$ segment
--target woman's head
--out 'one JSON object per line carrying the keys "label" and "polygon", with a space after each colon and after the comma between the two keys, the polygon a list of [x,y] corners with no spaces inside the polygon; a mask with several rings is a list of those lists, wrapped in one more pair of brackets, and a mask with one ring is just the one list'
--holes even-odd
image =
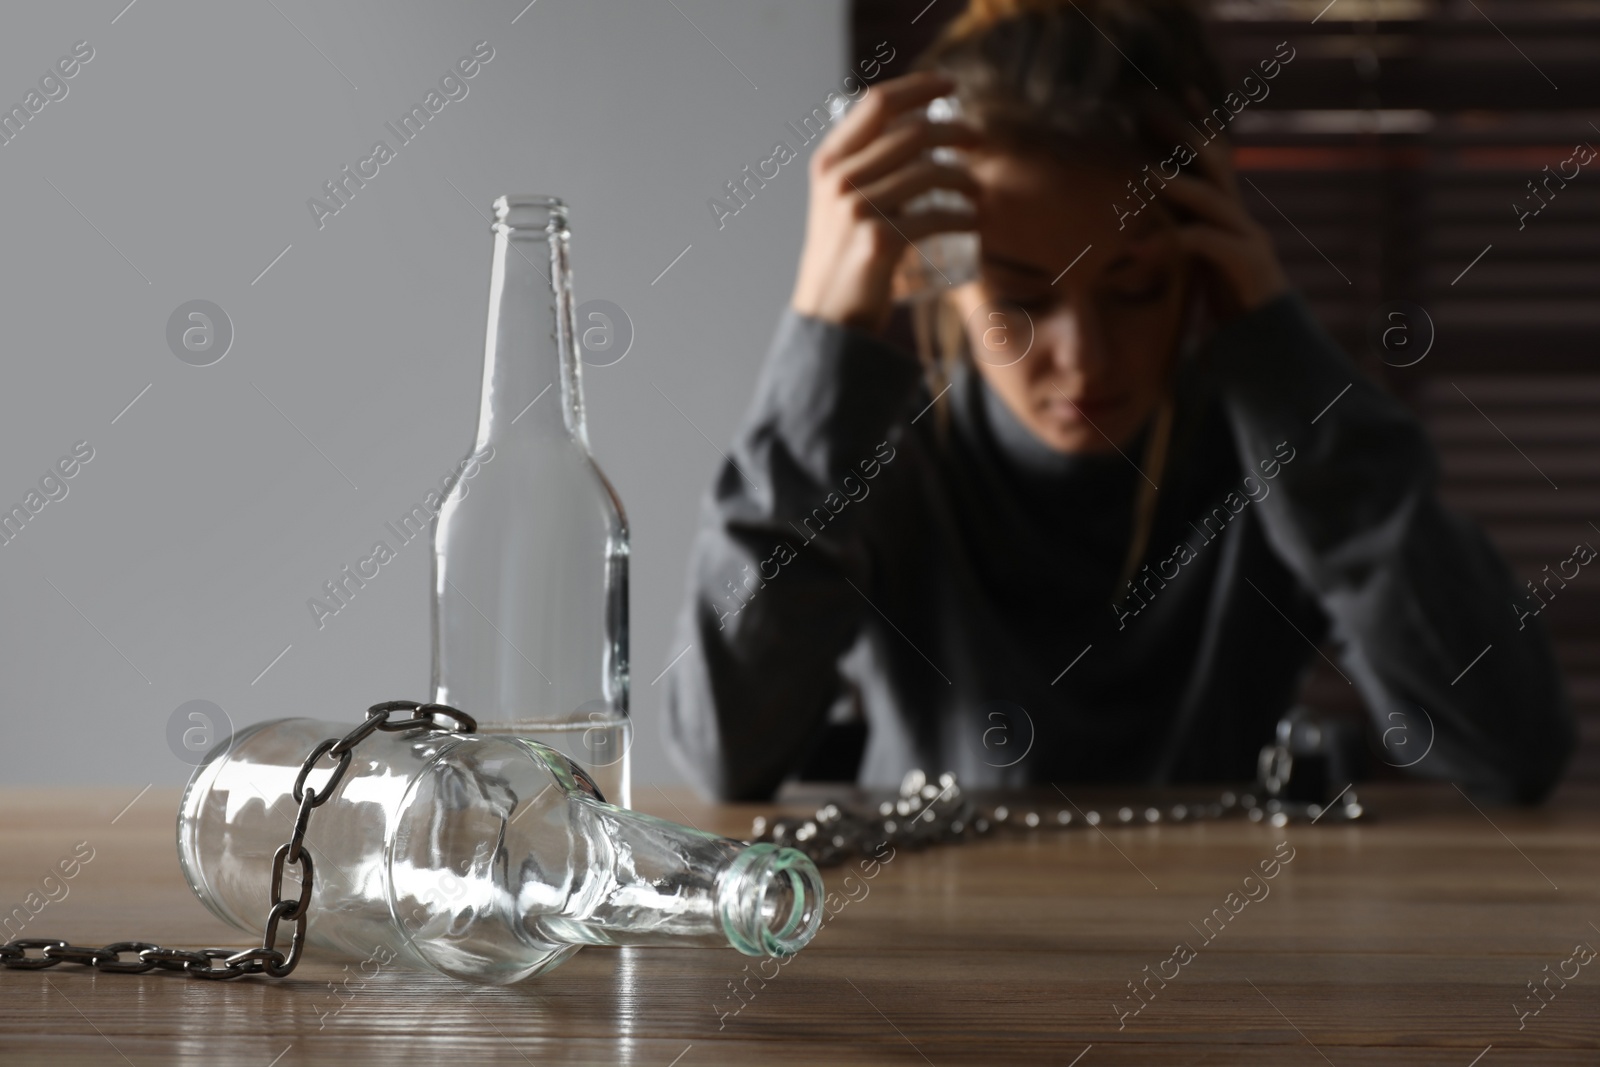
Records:
{"label": "woman's head", "polygon": [[943,298],[944,336],[959,332],[976,369],[1022,423],[1048,446],[1064,452],[1109,451],[1134,435],[1158,407],[1184,330],[1191,278],[1190,264],[1174,237],[1171,216],[1159,200],[1142,209],[1133,184],[1148,177],[1144,167],[1170,155],[1195,104],[1221,97],[1220,79],[1194,8],[1181,0],[1078,0],[1074,3],[979,0],[937,42],[922,62],[951,76],[964,119],[982,131],[983,144],[967,156],[981,190],[980,277]]}

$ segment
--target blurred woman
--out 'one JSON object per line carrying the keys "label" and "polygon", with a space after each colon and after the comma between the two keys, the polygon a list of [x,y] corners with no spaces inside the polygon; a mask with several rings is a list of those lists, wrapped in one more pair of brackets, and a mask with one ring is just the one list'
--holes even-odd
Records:
{"label": "blurred woman", "polygon": [[[1195,10],[1179,0],[1044,2],[981,0],[943,34],[915,74],[875,86],[818,146],[810,163],[810,209],[797,280],[745,423],[713,485],[693,554],[678,644],[692,647],[671,673],[667,729],[674,752],[711,795],[764,799],[789,775],[829,755],[830,723],[861,719],[868,734],[856,777],[865,785],[893,785],[909,767],[956,771],[967,785],[1248,780],[1325,635],[1338,641],[1340,674],[1359,691],[1379,734],[1403,724],[1417,772],[1510,798],[1537,799],[1553,785],[1575,739],[1550,643],[1537,623],[1507,608],[1520,595],[1507,568],[1479,530],[1438,504],[1435,458],[1416,419],[1355,368],[1289,287],[1268,236],[1243,208],[1223,129],[1294,57],[1287,42],[1232,89],[1222,82]],[[978,234],[977,276],[915,306],[915,355],[891,343],[897,268],[912,242],[946,230]],[[973,209],[926,209],[930,189],[959,192]],[[926,105],[951,95],[961,119],[931,122]]]}

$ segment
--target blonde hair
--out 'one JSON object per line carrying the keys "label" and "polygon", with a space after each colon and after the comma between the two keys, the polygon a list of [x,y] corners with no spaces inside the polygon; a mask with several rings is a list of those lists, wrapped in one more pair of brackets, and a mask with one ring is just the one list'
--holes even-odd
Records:
{"label": "blonde hair", "polygon": [[943,33],[944,38],[967,38],[1000,21],[1037,11],[1056,10],[1071,6],[1071,0],[970,0],[965,10],[948,24]]}

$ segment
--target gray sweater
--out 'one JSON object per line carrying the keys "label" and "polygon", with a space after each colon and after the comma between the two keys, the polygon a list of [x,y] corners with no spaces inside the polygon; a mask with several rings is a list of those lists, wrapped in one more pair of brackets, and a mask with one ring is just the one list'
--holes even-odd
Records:
{"label": "gray sweater", "polygon": [[1180,371],[1173,436],[1151,532],[1133,586],[1116,588],[1130,546],[1142,444],[1105,455],[1063,456],[1040,444],[970,370],[935,402],[913,357],[870,336],[789,312],[780,323],[750,413],[705,501],[675,647],[693,646],[671,671],[665,719],[670,749],[705,793],[727,799],[765,799],[797,769],[846,695],[868,722],[861,784],[892,785],[912,766],[957,772],[968,786],[1248,780],[1325,635],[1336,639],[1338,669],[1362,696],[1378,736],[1400,724],[1410,747],[1387,749],[1396,765],[1428,752],[1410,771],[1505,799],[1536,800],[1553,786],[1575,743],[1575,729],[1546,633],[1511,606],[1521,598],[1507,567],[1476,526],[1441,508],[1435,493],[1437,462],[1418,422],[1352,364],[1291,293],[1223,327]]}

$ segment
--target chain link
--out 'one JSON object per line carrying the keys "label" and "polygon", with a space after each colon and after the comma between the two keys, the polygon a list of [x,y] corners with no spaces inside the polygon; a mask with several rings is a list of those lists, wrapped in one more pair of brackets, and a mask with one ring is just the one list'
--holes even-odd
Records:
{"label": "chain link", "polygon": [[[394,732],[419,729],[474,733],[477,724],[472,717],[448,705],[399,700],[373,705],[362,723],[342,738],[321,741],[303,762],[291,791],[298,808],[290,838],[274,854],[270,885],[270,900],[261,945],[252,949],[206,948],[195,950],[165,948],[149,942],[120,941],[97,948],[77,946],[56,938],[23,938],[0,944],[0,969],[40,970],[72,962],[101,972],[139,974],[155,969],[180,971],[201,979],[224,980],[258,973],[278,978],[288,976],[298,964],[303,951],[314,881],[314,868],[310,848],[303,843],[312,811],[330,799],[349,768],[355,746],[378,730]],[[325,756],[336,761],[320,789],[307,784],[308,777]],[[283,891],[285,870],[292,865],[299,873],[299,892],[285,898]],[[281,922],[293,923],[287,953],[277,947]],[[407,718],[390,722],[390,716],[399,710],[413,713]],[[442,724],[438,718],[451,720],[453,725]]]}
{"label": "chain link", "polygon": [[1281,827],[1293,821],[1354,821],[1364,817],[1364,810],[1349,786],[1328,805],[1288,801],[1272,795],[1257,796],[1255,791],[1224,791],[1213,801],[1174,803],[1162,808],[1146,804],[1080,809],[1068,801],[1069,806],[981,806],[965,794],[955,775],[946,771],[933,782],[921,768],[905,775],[896,799],[882,801],[875,808],[841,801],[827,801],[810,817],[755,817],[748,842],[768,842],[801,850],[821,868],[875,854],[884,845],[915,848],[970,840],[1004,830],[1028,831],[1142,824],[1185,823],[1240,817]]}

